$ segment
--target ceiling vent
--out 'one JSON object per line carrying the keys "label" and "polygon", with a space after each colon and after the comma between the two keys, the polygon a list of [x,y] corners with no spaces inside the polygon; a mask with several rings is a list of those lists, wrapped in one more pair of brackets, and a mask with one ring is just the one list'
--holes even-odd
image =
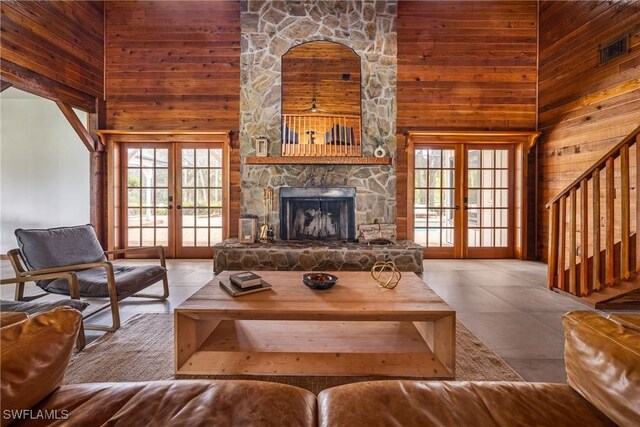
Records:
{"label": "ceiling vent", "polygon": [[600,63],[601,65],[611,60],[628,52],[629,50],[629,39],[628,34],[612,42],[603,47],[602,45],[600,48]]}

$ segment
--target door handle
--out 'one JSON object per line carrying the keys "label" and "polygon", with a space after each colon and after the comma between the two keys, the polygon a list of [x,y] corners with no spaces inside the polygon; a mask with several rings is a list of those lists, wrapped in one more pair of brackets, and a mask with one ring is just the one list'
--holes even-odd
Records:
{"label": "door handle", "polygon": [[171,210],[172,209],[172,205],[168,205],[168,209]]}
{"label": "door handle", "polygon": [[460,208],[459,204],[458,206],[457,204],[455,207],[455,210],[459,210]]}
{"label": "door handle", "polygon": [[176,209],[180,210],[181,209],[181,205],[177,204],[179,205],[176,205]]}

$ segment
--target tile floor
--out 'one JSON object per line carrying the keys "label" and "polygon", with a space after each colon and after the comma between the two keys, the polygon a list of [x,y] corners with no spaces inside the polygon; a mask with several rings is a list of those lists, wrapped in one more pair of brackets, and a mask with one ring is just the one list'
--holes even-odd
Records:
{"label": "tile floor", "polygon": [[[563,363],[563,340],[561,318],[565,312],[577,309],[588,309],[585,305],[546,289],[546,264],[513,260],[425,260],[423,277],[425,282],[456,310],[458,318],[495,352],[503,358],[528,381],[543,381],[566,382]],[[123,323],[136,314],[144,312],[170,312],[213,277],[211,260],[168,260],[171,294],[169,300],[162,302],[129,298],[121,303],[121,319]],[[111,314],[104,312],[93,317],[92,322],[109,324]],[[3,299],[13,299],[13,285],[4,285],[0,292]],[[10,276],[12,271],[8,261],[0,261],[0,272],[4,278]],[[95,340],[101,333],[87,330],[87,341]],[[38,288],[32,284],[27,284],[27,295],[38,293]],[[122,261],[128,264],[148,263],[149,260],[130,261]],[[149,289],[160,293],[162,285],[158,284]],[[58,297],[48,294],[49,299]]]}

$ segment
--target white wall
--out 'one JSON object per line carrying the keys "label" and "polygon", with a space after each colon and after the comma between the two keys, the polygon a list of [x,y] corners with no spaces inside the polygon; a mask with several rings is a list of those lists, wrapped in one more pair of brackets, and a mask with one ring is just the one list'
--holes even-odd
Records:
{"label": "white wall", "polygon": [[[89,180],[90,176],[88,151],[54,102],[10,88],[0,94],[0,253],[5,254],[8,250],[17,247],[13,231],[17,228],[41,228],[85,224],[89,222]],[[76,111],[82,121],[86,123],[86,113]]]}

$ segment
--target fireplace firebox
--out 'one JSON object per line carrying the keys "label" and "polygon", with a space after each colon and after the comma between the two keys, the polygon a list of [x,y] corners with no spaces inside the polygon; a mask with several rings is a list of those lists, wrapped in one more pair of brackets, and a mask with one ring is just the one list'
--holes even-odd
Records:
{"label": "fireplace firebox", "polygon": [[356,190],[352,187],[281,187],[280,192],[280,236],[282,240],[339,240],[354,241],[356,236],[355,229],[355,200]]}

